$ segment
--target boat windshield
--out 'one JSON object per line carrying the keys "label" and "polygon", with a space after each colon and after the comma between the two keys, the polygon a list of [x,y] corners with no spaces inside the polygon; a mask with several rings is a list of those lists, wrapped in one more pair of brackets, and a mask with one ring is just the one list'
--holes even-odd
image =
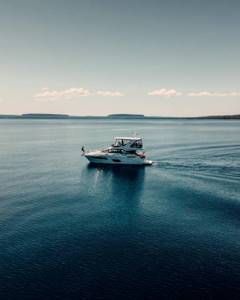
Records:
{"label": "boat windshield", "polygon": [[142,148],[143,147],[142,140],[138,140],[134,142],[131,144],[132,149],[133,148]]}

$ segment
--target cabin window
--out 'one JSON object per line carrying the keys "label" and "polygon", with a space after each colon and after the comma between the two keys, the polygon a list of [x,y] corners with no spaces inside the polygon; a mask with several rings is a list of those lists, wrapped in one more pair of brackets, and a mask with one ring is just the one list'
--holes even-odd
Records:
{"label": "cabin window", "polygon": [[123,153],[125,152],[121,149],[109,149],[108,152],[111,153]]}

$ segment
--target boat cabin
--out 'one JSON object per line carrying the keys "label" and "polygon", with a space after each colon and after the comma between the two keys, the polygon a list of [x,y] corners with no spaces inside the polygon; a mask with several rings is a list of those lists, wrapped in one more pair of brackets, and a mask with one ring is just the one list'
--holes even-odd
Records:
{"label": "boat cabin", "polygon": [[142,149],[143,146],[142,139],[138,137],[115,137],[115,141],[113,145],[112,146],[113,149],[121,149],[130,152],[134,152],[138,150]]}

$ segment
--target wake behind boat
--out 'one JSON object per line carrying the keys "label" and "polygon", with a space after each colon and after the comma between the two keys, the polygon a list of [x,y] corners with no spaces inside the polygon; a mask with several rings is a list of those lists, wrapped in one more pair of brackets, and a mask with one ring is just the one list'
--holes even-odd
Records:
{"label": "wake behind boat", "polygon": [[115,142],[109,148],[102,150],[98,150],[85,152],[84,147],[82,149],[82,155],[88,159],[90,163],[99,164],[123,165],[152,165],[152,161],[146,159],[145,152],[144,152],[142,139],[138,137],[115,137]]}

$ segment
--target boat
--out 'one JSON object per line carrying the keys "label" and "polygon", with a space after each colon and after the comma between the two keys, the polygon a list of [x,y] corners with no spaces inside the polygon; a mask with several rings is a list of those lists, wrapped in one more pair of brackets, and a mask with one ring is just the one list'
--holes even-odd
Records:
{"label": "boat", "polygon": [[107,149],[90,151],[85,151],[84,147],[82,147],[82,154],[85,158],[89,160],[90,163],[95,164],[100,164],[123,165],[152,165],[152,161],[146,159],[145,152],[143,146],[142,138],[133,136],[131,137],[114,137],[114,143],[109,147]]}

